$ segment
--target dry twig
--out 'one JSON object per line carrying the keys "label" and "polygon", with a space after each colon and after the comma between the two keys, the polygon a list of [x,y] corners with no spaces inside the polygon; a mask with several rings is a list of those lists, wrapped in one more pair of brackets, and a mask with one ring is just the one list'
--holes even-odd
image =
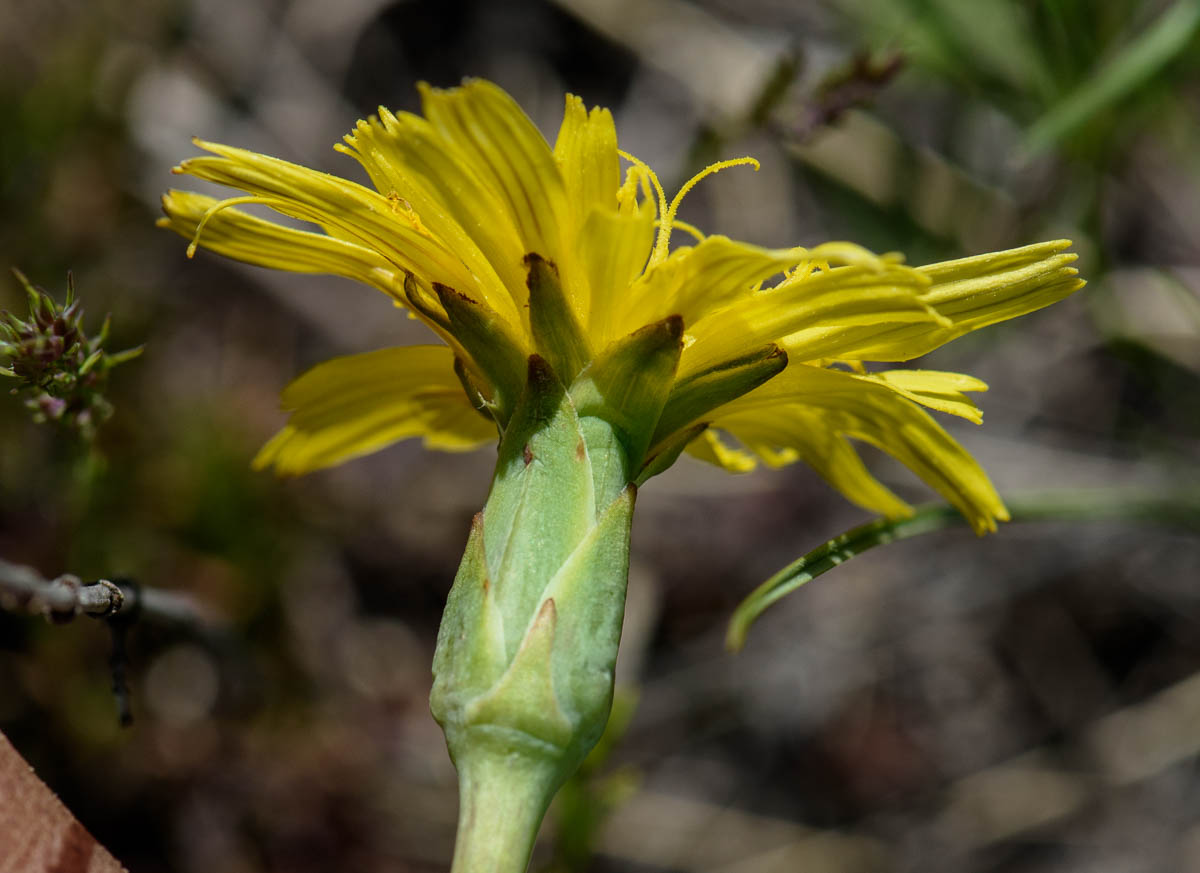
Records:
{"label": "dry twig", "polygon": [[69,622],[82,613],[99,619],[126,616],[139,612],[148,619],[167,624],[187,626],[198,630],[213,627],[215,618],[191,599],[183,595],[152,589],[145,589],[123,580],[112,581],[104,579],[84,584],[77,576],[67,574],[49,580],[30,567],[14,564],[0,559],[0,609],[41,615],[56,623]]}

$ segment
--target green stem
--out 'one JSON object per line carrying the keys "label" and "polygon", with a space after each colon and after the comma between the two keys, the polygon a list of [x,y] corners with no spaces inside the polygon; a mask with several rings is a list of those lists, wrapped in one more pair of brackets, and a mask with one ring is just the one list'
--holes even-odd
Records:
{"label": "green stem", "polygon": [[454,857],[451,873],[512,873],[526,869],[541,822],[549,802],[557,788],[558,772],[554,764],[504,752],[488,743],[458,756],[456,763],[459,773],[460,809]]}

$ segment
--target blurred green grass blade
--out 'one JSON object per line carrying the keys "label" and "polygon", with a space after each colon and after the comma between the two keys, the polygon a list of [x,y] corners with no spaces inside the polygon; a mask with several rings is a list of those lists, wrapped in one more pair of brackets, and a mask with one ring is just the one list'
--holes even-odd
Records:
{"label": "blurred green grass blade", "polygon": [[898,50],[918,67],[924,67],[944,77],[976,85],[989,79],[1021,92],[1030,91],[1038,95],[1048,95],[1052,78],[1044,59],[1044,53],[1034,38],[1026,10],[1009,0],[843,0],[839,5],[880,50]]}
{"label": "blurred green grass blade", "polygon": [[1143,33],[1127,45],[1106,64],[1074,91],[1047,112],[1027,130],[1024,148],[1031,153],[1042,151],[1070,135],[1101,111],[1125,98],[1145,83],[1189,45],[1200,21],[1200,0],[1179,0]]}
{"label": "blurred green grass blade", "polygon": [[[744,646],[751,625],[773,604],[810,581],[859,554],[881,545],[953,527],[965,527],[967,522],[957,510],[943,502],[918,506],[911,517],[897,520],[880,519],[852,529],[830,540],[782,569],[748,595],[733,612],[726,636],[726,648],[735,653]],[[1102,490],[1031,496],[1006,500],[1014,523],[1040,521],[1094,521],[1118,519],[1200,529],[1200,490],[1166,495]]]}
{"label": "blurred green grass blade", "polygon": [[1038,46],[1030,34],[1030,25],[1024,9],[1008,0],[975,0],[965,3],[960,0],[933,0],[931,5],[948,38],[955,42],[957,54],[966,63],[995,77],[1020,91],[1029,91],[1042,96],[1047,95],[1051,86],[1051,76]]}
{"label": "blurred green grass blade", "polygon": [[879,519],[846,532],[828,541],[785,567],[759,586],[739,604],[732,615],[726,637],[726,648],[733,652],[743,649],[750,626],[773,604],[812,580],[862,552],[892,542],[962,524],[966,522],[957,510],[945,503],[920,507],[911,518],[897,520]]}

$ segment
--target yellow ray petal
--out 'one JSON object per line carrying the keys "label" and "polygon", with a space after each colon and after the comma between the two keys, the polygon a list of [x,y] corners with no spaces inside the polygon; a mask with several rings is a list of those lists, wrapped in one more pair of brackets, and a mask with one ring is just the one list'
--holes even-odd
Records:
{"label": "yellow ray petal", "polygon": [[559,264],[562,254],[562,229],[569,218],[562,176],[548,144],[534,124],[509,95],[492,83],[476,79],[465,82],[462,87],[449,90],[434,89],[424,83],[420,87],[424,113],[436,130],[470,160],[474,172],[505,204],[508,216],[518,229],[527,252],[535,252]]}
{"label": "yellow ray petal", "polygon": [[619,336],[616,325],[628,323],[621,315],[628,298],[628,289],[644,268],[654,239],[654,221],[652,212],[645,210],[624,215],[597,209],[592,210],[579,237],[579,260],[590,287],[590,304],[585,323],[594,347],[600,349]]}
{"label": "yellow ray petal", "polygon": [[[587,240],[588,229],[599,221],[610,227],[618,220],[617,193],[620,183],[620,165],[615,127],[609,110],[597,107],[588,112],[580,98],[567,94],[564,115],[553,153],[564,183],[569,226],[563,228],[563,254],[569,258],[558,265],[564,288],[577,317],[586,323],[595,306],[595,294],[607,300],[626,287],[628,280],[617,288],[604,284],[612,278],[609,265],[598,265],[595,258],[589,263],[582,247],[589,246],[595,251],[596,242]],[[616,243],[624,242],[618,230]]]}
{"label": "yellow ray petal", "polygon": [[359,160],[379,191],[385,195],[394,192],[409,203],[422,222],[460,256],[477,276],[495,275],[500,286],[516,299],[518,309],[523,306],[524,273],[520,262],[527,251],[511,222],[495,220],[506,211],[502,200],[473,172],[471,162],[450,142],[443,138],[426,119],[407,113],[393,114],[381,106],[378,116],[360,122],[337,149]]}
{"label": "yellow ray petal", "polygon": [[919,298],[926,281],[915,271],[896,264],[877,268],[850,266],[821,271],[754,294],[746,299],[708,315],[687,329],[694,342],[687,350],[681,366],[681,377],[728,358],[736,357],[750,349],[781,340],[790,360],[804,361],[814,359],[804,351],[795,352],[791,345],[796,331],[844,329],[843,325],[866,325],[870,329],[881,323],[888,325],[915,323],[922,329],[928,324],[950,324]]}
{"label": "yellow ray petal", "polygon": [[[232,207],[212,214],[203,231],[204,247],[220,254],[254,265],[301,273],[325,273],[353,279],[375,287],[396,297],[397,278],[394,266],[373,250],[325,235],[289,228],[251,216]],[[199,223],[218,201],[214,198],[189,192],[171,190],[161,199],[166,218],[159,219],[159,226],[170,228],[189,240],[194,239]]]}
{"label": "yellow ray petal", "polygon": [[828,358],[887,361],[905,361],[927,353],[953,339],[978,328],[1035,311],[1070,295],[1084,285],[1071,265],[1077,256],[1062,252],[1071,242],[1062,240],[916,268],[930,283],[918,296],[949,323],[912,324],[882,321],[876,324],[846,327],[813,326],[786,338],[782,344],[794,359],[805,360]]}
{"label": "yellow ray petal", "polygon": [[[828,426],[819,412],[806,415],[796,409],[794,420],[803,420],[806,425],[802,431],[775,435],[773,443],[761,442],[772,433],[769,426],[752,427],[748,431],[757,435],[760,441],[747,442],[749,448],[775,466],[782,462],[802,461],[811,467],[835,489],[856,505],[889,518],[903,518],[912,514],[912,508],[871,475],[857,452],[846,438]],[[789,446],[785,452],[773,447],[780,444]]]}
{"label": "yellow ray petal", "polygon": [[983,416],[978,406],[962,392],[981,392],[989,390],[986,383],[967,375],[953,372],[922,370],[889,370],[859,377],[878,382],[887,386],[903,396],[928,408],[964,418],[976,424],[981,424]]}
{"label": "yellow ray petal", "polygon": [[673,314],[681,315],[689,327],[705,316],[747,296],[759,283],[808,259],[808,250],[801,248],[772,250],[734,241],[722,235],[711,235],[694,247],[679,247],[663,262],[651,268],[631,291],[629,299],[622,303],[623,328]]}
{"label": "yellow ray petal", "polygon": [[286,426],[261,449],[253,464],[257,470],[273,465],[279,475],[296,475],[332,466],[381,449],[403,439],[420,436],[427,447],[451,451],[471,450],[496,439],[496,427],[473,410],[453,369],[453,352],[443,346],[414,346],[387,349],[333,359],[313,368],[290,384],[282,394],[281,404],[293,413]]}
{"label": "yellow ray petal", "polygon": [[792,448],[802,455],[809,448],[805,434],[816,428],[824,428],[837,435],[867,442],[897,458],[964,513],[978,533],[995,529],[996,520],[1006,520],[1008,514],[986,474],[968,453],[918,406],[888,386],[854,374],[794,364],[773,380],[716,412],[713,423],[750,445],[760,443],[779,448]]}
{"label": "yellow ray petal", "polygon": [[754,456],[748,452],[727,445],[713,429],[709,428],[701,432],[699,436],[688,444],[685,450],[689,455],[734,473],[746,473],[756,468],[757,462]]}
{"label": "yellow ray petal", "polygon": [[[952,320],[957,335],[1018,316],[1054,301],[1045,300],[1044,289],[1048,283],[1066,279],[1075,279],[1078,271],[1070,265],[1078,258],[1074,253],[1060,253],[1025,264],[1009,264],[984,257],[970,258],[923,268],[922,272],[934,279],[934,283],[923,295],[923,300]],[[1049,245],[1068,246],[1068,240]]]}
{"label": "yellow ray petal", "polygon": [[[1073,244],[1070,240],[1059,239],[926,265],[917,268],[936,284],[964,278],[999,274],[1014,270],[1019,270],[1062,254]],[[1070,255],[1070,260],[1074,260],[1076,256]]]}
{"label": "yellow ray petal", "polygon": [[617,135],[611,114],[606,108],[596,107],[589,112],[579,97],[568,94],[562,124],[554,146],[554,156],[559,166],[565,186],[566,196],[578,228],[582,225],[594,208],[613,212],[617,206],[616,192],[620,184],[620,166],[617,145]]}
{"label": "yellow ray petal", "polygon": [[[374,250],[396,266],[485,299],[491,304],[498,294],[475,276],[455,253],[411,215],[399,198],[391,199],[361,185],[277,159],[223,145],[197,141],[197,145],[219,156],[187,159],[176,170],[258,195],[266,205],[285,215],[318,224],[331,235]],[[515,308],[506,294],[495,308],[509,317],[516,318]]]}

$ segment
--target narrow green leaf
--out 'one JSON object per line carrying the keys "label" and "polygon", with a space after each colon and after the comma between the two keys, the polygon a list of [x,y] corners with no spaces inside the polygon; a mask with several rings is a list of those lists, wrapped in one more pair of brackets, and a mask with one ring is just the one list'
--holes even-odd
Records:
{"label": "narrow green leaf", "polygon": [[12,271],[15,276],[27,295],[31,315],[36,314],[40,301],[40,294],[23,272],[13,266]]}
{"label": "narrow green leaf", "polygon": [[1200,0],[1179,0],[1145,31],[1128,44],[1105,65],[1082,83],[1076,90],[1054,106],[1027,130],[1024,142],[1025,149],[1032,153],[1040,152],[1069,136],[1098,113],[1132,94],[1188,46],[1200,22]]}
{"label": "narrow green leaf", "polygon": [[140,357],[144,350],[144,346],[139,346],[141,345],[115,353],[108,354],[105,359],[105,366],[107,370],[120,364]]}
{"label": "narrow green leaf", "polygon": [[[967,521],[954,507],[939,503],[917,507],[911,517],[896,520],[880,519],[855,528],[832,539],[785,567],[763,583],[742,601],[733,613],[726,635],[726,648],[734,653],[744,646],[750,627],[771,605],[810,581],[863,552],[885,544],[949,528],[968,525]],[[1099,521],[1116,519],[1200,528],[1200,492],[1184,492],[1173,495],[1126,493],[1105,490],[1030,496],[1006,500],[1012,523],[1043,521]]]}
{"label": "narrow green leaf", "polygon": [[104,356],[103,349],[98,349],[90,354],[80,367],[79,372],[80,376],[86,375]]}
{"label": "narrow green leaf", "polygon": [[99,331],[93,341],[94,346],[98,348],[106,344],[111,328],[112,317],[110,312],[106,316]]}
{"label": "narrow green leaf", "polygon": [[44,293],[37,293],[37,302],[34,308],[33,314],[35,318],[40,318],[45,326],[52,324],[59,315],[59,310],[52,297]]}

